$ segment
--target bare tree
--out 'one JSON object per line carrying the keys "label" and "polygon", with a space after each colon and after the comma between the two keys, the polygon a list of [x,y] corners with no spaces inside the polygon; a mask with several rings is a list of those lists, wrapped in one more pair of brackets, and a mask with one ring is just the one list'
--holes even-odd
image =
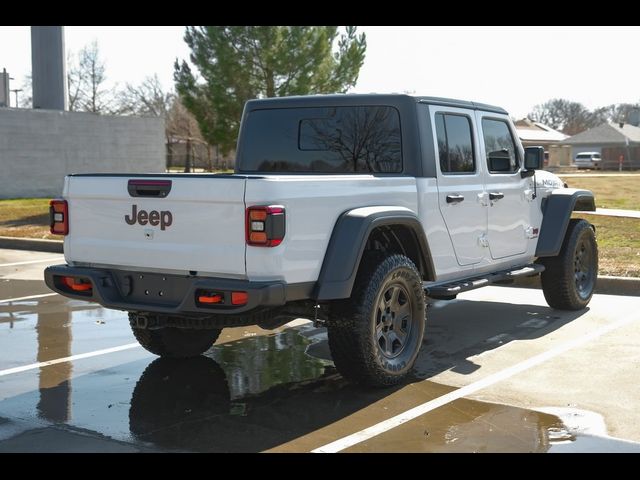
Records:
{"label": "bare tree", "polygon": [[536,105],[533,110],[529,115],[530,119],[543,123],[561,131],[570,136],[609,121],[613,122],[628,121],[628,114],[640,105],[636,104],[622,103],[598,108],[591,111],[580,103],[562,99],[552,99],[542,104]]}
{"label": "bare tree", "polygon": [[175,140],[178,132],[183,130],[176,124],[185,122],[178,120],[174,105],[176,101],[176,95],[172,92],[165,92],[156,73],[153,76],[145,78],[142,83],[137,86],[127,83],[124,89],[118,92],[116,99],[117,105],[114,112],[121,115],[137,115],[161,117],[165,118],[165,134],[167,147],[171,157],[171,153],[172,144]]}
{"label": "bare tree", "polygon": [[67,55],[67,75],[68,97],[68,107],[70,111],[74,111],[79,110],[81,95],[86,83],[86,76],[84,71],[80,69],[79,65],[76,63],[76,59],[74,53],[68,50]]}
{"label": "bare tree", "polygon": [[173,143],[185,143],[186,151],[185,167],[184,172],[186,173],[191,171],[191,162],[193,151],[192,147],[193,143],[197,143],[206,144],[201,133],[198,122],[194,116],[183,104],[179,98],[175,98],[170,107],[165,118],[165,128],[169,150]]}
{"label": "bare tree", "polygon": [[31,73],[24,75],[21,87],[21,94],[19,98],[19,105],[16,105],[16,107],[25,108],[32,108],[32,77]]}
{"label": "bare tree", "polygon": [[568,135],[572,135],[593,127],[597,125],[599,121],[598,117],[588,110],[583,104],[563,99],[553,99],[536,106],[529,116],[532,120],[543,123]]}
{"label": "bare tree", "polygon": [[114,94],[112,90],[106,88],[105,84],[107,79],[105,62],[100,57],[98,43],[94,41],[80,50],[77,57],[72,52],[67,56],[68,69],[67,78],[69,94],[69,110],[90,112],[100,114],[113,113],[112,108]]}
{"label": "bare tree", "polygon": [[117,106],[115,113],[127,115],[140,115],[164,117],[165,121],[165,133],[168,157],[168,166],[171,166],[175,145],[185,145],[185,172],[191,171],[194,152],[193,144],[200,144],[210,148],[203,138],[197,121],[191,112],[187,110],[181,101],[174,92],[168,92],[163,89],[157,74],[146,78],[138,85],[126,84],[124,89],[117,93]]}
{"label": "bare tree", "polygon": [[618,104],[614,104],[604,107],[598,108],[593,113],[599,115],[607,121],[610,121],[615,123],[622,122],[629,122],[629,114],[635,110],[640,109],[640,103],[622,103]]}
{"label": "bare tree", "polygon": [[136,86],[127,83],[123,91],[119,92],[117,99],[118,104],[117,111],[121,114],[127,114],[166,117],[173,103],[175,97],[174,93],[164,91],[157,75],[146,77],[140,85]]}

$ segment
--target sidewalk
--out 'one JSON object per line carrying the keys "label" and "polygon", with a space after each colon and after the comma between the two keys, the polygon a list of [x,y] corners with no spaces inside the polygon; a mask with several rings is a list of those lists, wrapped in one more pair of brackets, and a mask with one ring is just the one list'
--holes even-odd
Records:
{"label": "sidewalk", "polygon": [[614,177],[618,176],[623,177],[633,177],[637,176],[640,177],[640,172],[626,172],[608,171],[604,171],[599,173],[577,173],[573,172],[565,173],[561,173],[551,172],[560,177],[567,178],[602,177]]}
{"label": "sidewalk", "polygon": [[[598,276],[595,290],[595,294],[621,295],[630,296],[640,296],[640,278],[632,277],[604,276]],[[535,277],[517,278],[511,285],[505,285],[506,288],[513,287],[541,289],[541,281],[540,276],[533,276]]]}
{"label": "sidewalk", "polygon": [[57,253],[63,253],[63,240],[49,240],[15,237],[10,237],[0,236],[0,248],[8,249],[23,250]]}
{"label": "sidewalk", "polygon": [[607,216],[621,217],[632,218],[636,218],[640,219],[640,210],[633,210],[611,209],[607,209],[597,208],[595,212],[580,212],[580,213],[600,215]]}

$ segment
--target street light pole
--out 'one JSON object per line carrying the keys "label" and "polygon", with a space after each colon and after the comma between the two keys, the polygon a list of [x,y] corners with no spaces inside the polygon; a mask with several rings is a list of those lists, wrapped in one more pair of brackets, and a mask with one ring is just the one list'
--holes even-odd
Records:
{"label": "street light pole", "polygon": [[19,108],[18,97],[18,92],[24,91],[21,89],[10,89],[12,90],[10,91],[15,93],[15,107],[18,108]]}

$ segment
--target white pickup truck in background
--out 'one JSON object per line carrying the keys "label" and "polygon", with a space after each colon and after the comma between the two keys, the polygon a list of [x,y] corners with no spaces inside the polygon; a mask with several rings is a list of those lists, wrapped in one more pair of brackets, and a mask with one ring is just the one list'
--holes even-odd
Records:
{"label": "white pickup truck in background", "polygon": [[131,326],[138,341],[153,354],[181,357],[198,355],[210,348],[224,327],[254,324],[271,329],[301,315],[326,324],[333,358],[340,373],[353,380],[378,387],[398,383],[410,372],[424,338],[426,301],[430,298],[451,299],[459,293],[493,283],[508,283],[516,277],[541,274],[544,294],[552,308],[583,309],[592,296],[597,276],[597,247],[594,228],[584,220],[571,220],[573,210],[596,210],[592,193],[566,188],[556,176],[540,170],[544,156],[541,147],[523,149],[507,112],[497,107],[458,100],[403,95],[332,95],[254,100],[247,103],[241,124],[235,174],[71,175],[66,178],[62,198],[51,202],[52,232],[64,235],[65,264],[45,269],[46,284],[57,293],[129,312]]}

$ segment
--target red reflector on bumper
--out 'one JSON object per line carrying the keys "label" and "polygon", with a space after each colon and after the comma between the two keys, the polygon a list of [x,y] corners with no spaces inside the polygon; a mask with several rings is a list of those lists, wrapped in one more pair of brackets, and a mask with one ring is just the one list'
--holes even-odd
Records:
{"label": "red reflector on bumper", "polygon": [[80,279],[73,277],[63,277],[63,282],[66,286],[75,291],[85,291],[92,290],[92,286],[90,282],[86,282]]}
{"label": "red reflector on bumper", "polygon": [[232,292],[231,296],[233,305],[245,305],[248,301],[248,293],[246,292]]}
{"label": "red reflector on bumper", "polygon": [[204,295],[200,295],[198,298],[198,302],[206,304],[211,304],[222,303],[223,299],[222,295],[216,294],[218,295],[212,295],[208,296]]}

